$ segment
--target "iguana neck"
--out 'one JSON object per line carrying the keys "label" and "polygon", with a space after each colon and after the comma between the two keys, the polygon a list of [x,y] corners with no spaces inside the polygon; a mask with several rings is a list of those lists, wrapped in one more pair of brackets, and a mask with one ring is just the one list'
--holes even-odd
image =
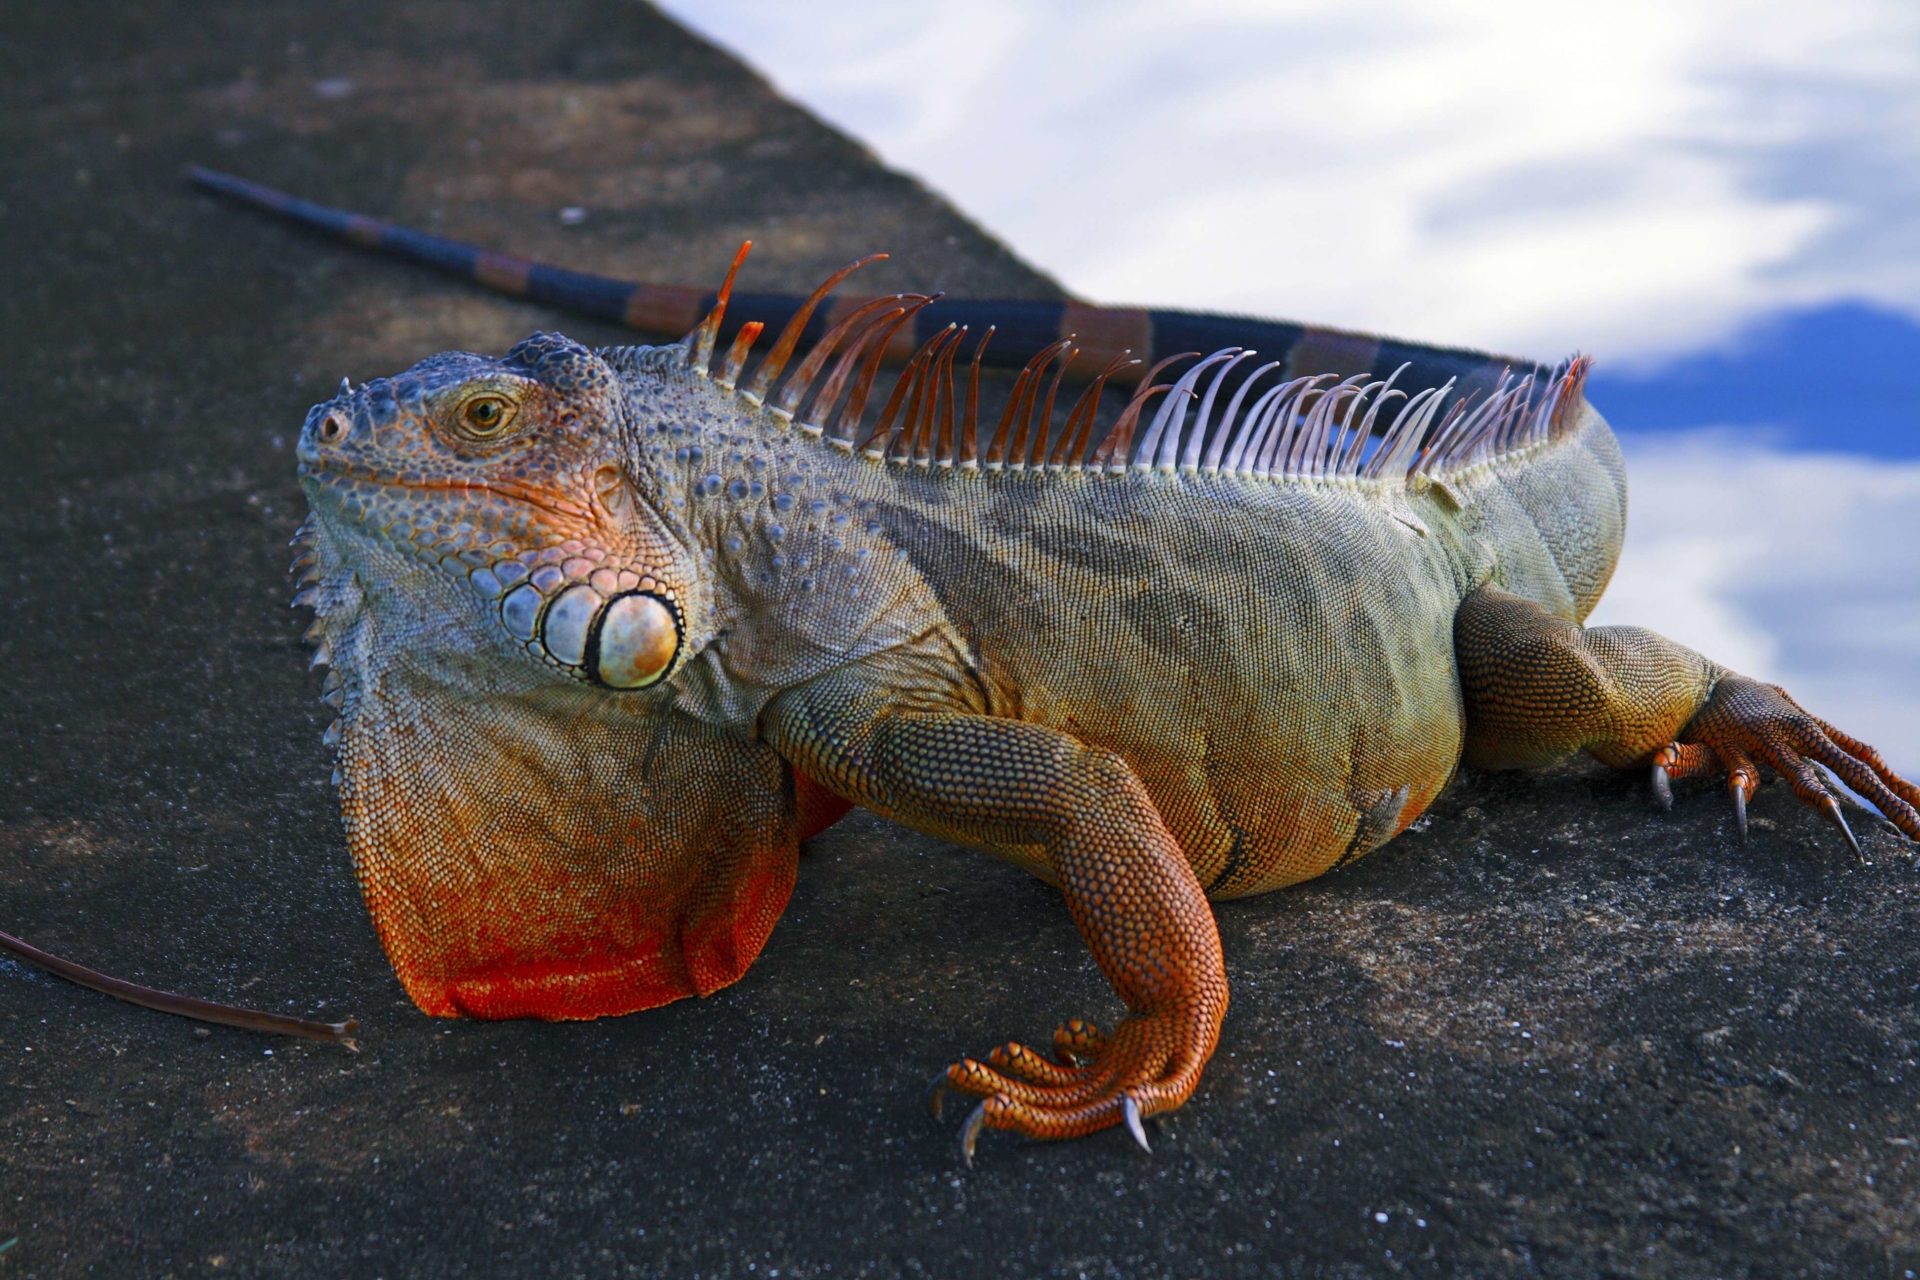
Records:
{"label": "iguana neck", "polygon": [[877,651],[950,631],[932,594],[871,515],[886,483],[883,469],[677,367],[677,347],[610,353],[645,389],[629,403],[649,405],[650,420],[633,415],[625,425],[633,480],[641,496],[675,529],[700,567],[703,587],[688,639],[698,657],[677,682],[679,707],[709,722],[749,726],[771,695]]}

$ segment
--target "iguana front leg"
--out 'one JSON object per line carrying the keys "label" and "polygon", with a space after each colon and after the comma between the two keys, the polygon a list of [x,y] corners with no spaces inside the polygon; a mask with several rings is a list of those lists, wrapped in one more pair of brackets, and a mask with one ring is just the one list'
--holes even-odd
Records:
{"label": "iguana front leg", "polygon": [[1823,764],[1876,806],[1910,838],[1920,839],[1920,790],[1893,773],[1874,749],[1808,714],[1784,690],[1724,669],[1693,651],[1646,629],[1626,627],[1583,628],[1523,599],[1488,586],[1471,595],[1456,615],[1455,644],[1467,719],[1465,758],[1471,764],[1494,768],[1539,766],[1582,749],[1613,766],[1651,765],[1662,803],[1671,803],[1665,780],[1725,769],[1742,836],[1746,830],[1745,807],[1759,783],[1759,763],[1784,777],[1799,799],[1820,811],[1842,831],[1857,854],[1858,845],[1813,764]]}
{"label": "iguana front leg", "polygon": [[1229,998],[1219,937],[1204,891],[1138,778],[1120,757],[1041,726],[904,701],[882,680],[857,668],[812,682],[778,697],[761,718],[765,738],[796,768],[847,800],[927,833],[1041,865],[1058,885],[1094,958],[1130,1011],[1109,1037],[1078,1021],[1057,1032],[1058,1062],[1016,1043],[997,1048],[986,1063],[967,1058],[949,1068],[937,1085],[984,1098],[970,1118],[962,1140],[968,1161],[981,1126],[1009,1129],[1048,1139],[1078,1136],[1126,1121],[1144,1146],[1139,1117],[1177,1108],[1190,1096],[1215,1046]]}

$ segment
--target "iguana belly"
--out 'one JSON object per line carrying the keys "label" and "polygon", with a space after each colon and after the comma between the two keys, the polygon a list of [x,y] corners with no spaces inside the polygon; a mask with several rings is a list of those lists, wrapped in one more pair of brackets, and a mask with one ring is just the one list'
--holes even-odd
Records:
{"label": "iguana belly", "polygon": [[1450,559],[1418,516],[1348,486],[1290,486],[1191,476],[1061,476],[1024,487],[1021,499],[917,521],[921,534],[903,540],[973,650],[992,711],[1059,729],[1122,755],[1140,776],[1212,898],[1244,896],[1308,879],[1375,848],[1417,818],[1452,775],[1462,748],[1462,712],[1452,650],[1452,620],[1460,592]]}

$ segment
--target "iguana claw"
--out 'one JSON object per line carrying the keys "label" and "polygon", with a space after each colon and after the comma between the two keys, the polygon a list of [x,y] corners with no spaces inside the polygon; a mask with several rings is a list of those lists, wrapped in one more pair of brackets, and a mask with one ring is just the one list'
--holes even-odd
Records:
{"label": "iguana claw", "polygon": [[1742,845],[1748,844],[1747,795],[1737,775],[1730,779],[1730,789],[1737,825]]}
{"label": "iguana claw", "polygon": [[1673,804],[1673,797],[1667,768],[1659,764],[1652,766],[1651,779],[1653,794],[1662,811],[1670,811]]}
{"label": "iguana claw", "polygon": [[949,1091],[946,1073],[943,1071],[930,1082],[926,1094],[927,1105],[932,1116],[937,1120],[942,1118],[945,1098]]}
{"label": "iguana claw", "polygon": [[971,1113],[962,1128],[960,1140],[963,1158],[966,1167],[972,1168],[976,1143],[979,1135],[985,1126],[988,1103],[984,1100]]}
{"label": "iguana claw", "polygon": [[1126,1095],[1124,1102],[1124,1112],[1126,1125],[1136,1142],[1146,1154],[1151,1154],[1151,1149],[1144,1131],[1140,1109],[1138,1104],[1131,1095]]}
{"label": "iguana claw", "polygon": [[1845,838],[1856,860],[1865,863],[1861,847],[1844,818],[1837,800],[1833,796],[1827,795],[1820,809],[1827,818],[1837,826]]}

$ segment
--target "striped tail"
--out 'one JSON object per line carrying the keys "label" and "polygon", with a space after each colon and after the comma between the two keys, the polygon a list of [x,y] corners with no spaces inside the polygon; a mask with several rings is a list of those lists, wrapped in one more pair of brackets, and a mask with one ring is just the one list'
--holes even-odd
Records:
{"label": "striped tail", "polygon": [[[1279,362],[1287,378],[1323,375],[1387,378],[1400,369],[1396,385],[1413,394],[1453,382],[1457,396],[1492,395],[1508,374],[1546,384],[1554,370],[1526,361],[1465,349],[1416,344],[1339,330],[1219,313],[1099,306],[1076,301],[966,300],[939,298],[913,311],[885,342],[882,359],[902,364],[933,337],[953,326],[995,330],[985,364],[1018,369],[1066,338],[1074,341],[1073,376],[1089,379],[1108,369],[1113,383],[1127,383],[1176,354],[1237,347]],[[694,329],[714,310],[718,291],[696,286],[635,283],[549,266],[317,204],[234,176],[190,165],[187,176],[200,187],[341,239],[461,276],[501,292],[657,335],[677,337]],[[849,317],[880,300],[868,297],[840,297],[821,307],[796,294],[733,294],[731,313],[779,332],[806,307],[812,309],[797,336],[799,345],[811,347]],[[729,320],[709,341],[727,342],[739,332],[740,320]],[[1110,368],[1130,354],[1144,362]]]}

